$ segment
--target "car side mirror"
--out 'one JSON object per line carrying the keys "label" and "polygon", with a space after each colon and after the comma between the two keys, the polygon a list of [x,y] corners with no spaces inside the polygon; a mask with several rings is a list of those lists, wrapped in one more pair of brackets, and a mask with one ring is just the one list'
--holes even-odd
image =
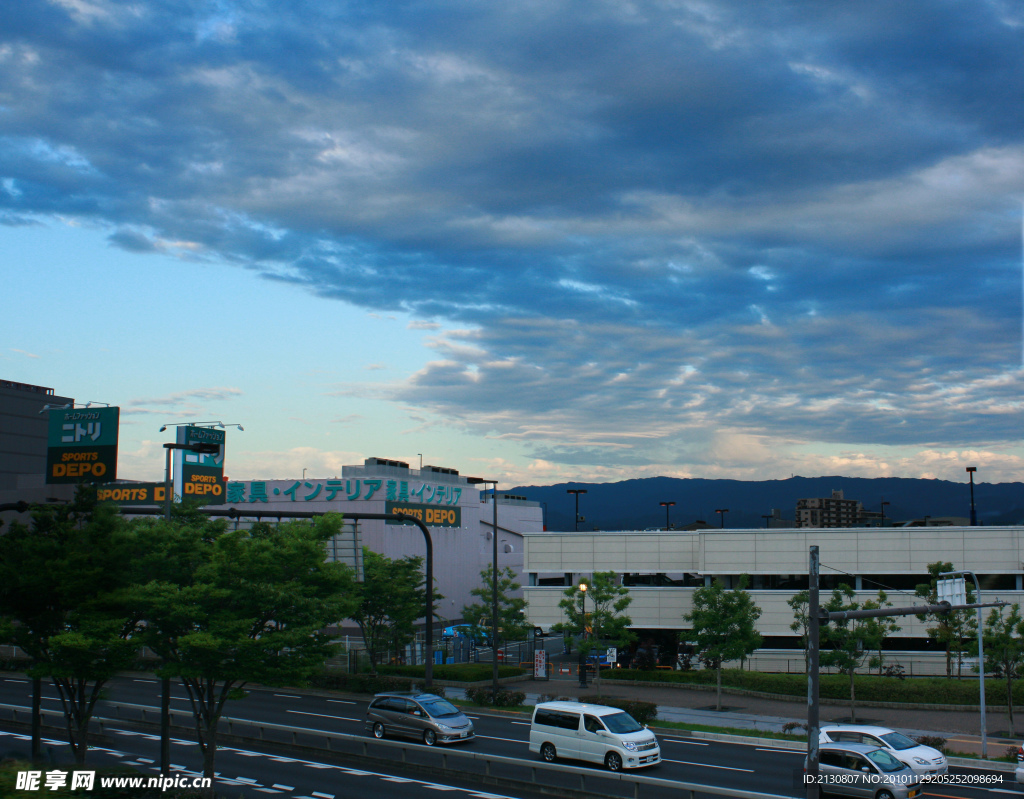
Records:
{"label": "car side mirror", "polygon": [[867,766],[862,766],[859,770],[866,774],[871,774],[872,770]]}

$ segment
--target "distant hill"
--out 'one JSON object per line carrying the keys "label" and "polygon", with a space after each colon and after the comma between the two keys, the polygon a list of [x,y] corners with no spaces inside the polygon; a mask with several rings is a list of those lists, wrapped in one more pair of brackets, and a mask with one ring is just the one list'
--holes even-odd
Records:
{"label": "distant hill", "polygon": [[[658,477],[626,480],[614,483],[565,483],[548,486],[519,486],[506,491],[543,503],[548,530],[572,530],[576,499],[566,489],[586,489],[588,493],[580,496],[580,514],[586,518],[579,529],[618,530],[665,526],[665,508],[658,504],[663,501],[675,501],[669,515],[674,526],[681,526],[699,519],[716,526],[720,522],[717,508],[729,508],[724,520],[726,528],[753,528],[765,526],[764,516],[779,508],[783,519],[793,520],[798,498],[830,497],[833,490],[843,490],[845,498],[861,501],[867,510],[879,511],[882,499],[888,502],[886,517],[898,521],[928,515],[970,517],[970,496],[968,483],[910,478],[856,478],[833,476],[812,478],[794,477],[785,480],[751,481]],[[1024,483],[975,484],[975,504],[980,525],[1024,524]]]}

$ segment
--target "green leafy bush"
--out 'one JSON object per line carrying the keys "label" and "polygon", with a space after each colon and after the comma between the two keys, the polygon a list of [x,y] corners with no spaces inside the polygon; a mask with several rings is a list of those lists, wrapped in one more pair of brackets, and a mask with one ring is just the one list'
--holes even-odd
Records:
{"label": "green leafy bush", "polygon": [[352,674],[341,672],[330,672],[311,677],[308,682],[310,687],[330,690],[334,690],[365,694],[374,694],[387,691],[399,691],[410,690],[414,680],[390,675]]}
{"label": "green leafy bush", "polygon": [[[437,680],[469,682],[475,682],[493,679],[493,665],[488,663],[469,663],[467,664],[452,664],[434,665],[432,670],[433,678]],[[378,673],[423,679],[425,672],[424,665],[415,666],[405,665],[401,666],[387,665],[378,667]],[[508,666],[500,665],[498,670],[499,678],[519,676],[526,672],[516,666]]]}
{"label": "green leafy bush", "polygon": [[467,699],[476,705],[500,707],[514,707],[523,705],[526,699],[524,692],[501,689],[494,695],[494,699],[492,703],[492,687],[474,687],[466,690]]}

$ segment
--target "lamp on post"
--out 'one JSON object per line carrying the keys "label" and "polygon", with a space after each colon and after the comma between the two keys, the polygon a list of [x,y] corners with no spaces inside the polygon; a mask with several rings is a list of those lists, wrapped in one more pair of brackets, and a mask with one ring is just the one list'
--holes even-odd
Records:
{"label": "lamp on post", "polygon": [[567,494],[574,494],[576,499],[575,504],[575,511],[574,530],[578,532],[578,524],[580,519],[579,510],[579,495],[589,493],[584,489],[567,489]]}
{"label": "lamp on post", "polygon": [[[973,571],[967,570],[956,570],[948,572],[941,572],[938,576],[946,578],[970,576],[975,586],[975,601],[979,606],[977,610],[977,632],[980,710],[980,730],[981,736],[982,758],[986,760],[988,756],[987,741],[986,713],[985,678],[985,666],[983,646],[983,624],[981,602],[980,586],[977,578]],[[973,471],[974,467],[969,467],[969,471]],[[966,591],[964,596],[966,600]]]}
{"label": "lamp on post", "polygon": [[728,508],[723,508],[721,509],[717,509],[713,512],[720,514],[720,528],[724,530],[724,514],[730,511]]}
{"label": "lamp on post", "polygon": [[497,487],[498,481],[472,477],[467,477],[467,482],[471,484],[492,484],[493,521],[492,526],[492,604],[491,637],[493,668],[492,673],[492,702],[496,702],[499,689],[499,674],[497,653],[499,627],[498,620],[498,540]]}
{"label": "lamp on post", "polygon": [[977,467],[970,466],[965,468],[969,475],[970,481],[970,526],[977,526],[977,521],[974,498],[974,484],[973,477]]}
{"label": "lamp on post", "polygon": [[666,513],[666,525],[665,529],[667,530],[671,529],[670,519],[669,515],[670,511],[669,512],[670,507],[676,504],[674,501],[670,501],[666,502],[664,501],[659,503],[660,505],[665,507]]}
{"label": "lamp on post", "polygon": [[588,688],[587,675],[587,656],[583,641],[586,635],[586,616],[585,609],[588,586],[585,581],[581,581],[578,586],[581,593],[581,624],[582,628],[581,635],[581,644],[579,648],[579,687],[584,689]]}
{"label": "lamp on post", "polygon": [[881,509],[881,522],[880,526],[885,526],[885,506],[890,505],[891,503],[883,500],[880,505]]}

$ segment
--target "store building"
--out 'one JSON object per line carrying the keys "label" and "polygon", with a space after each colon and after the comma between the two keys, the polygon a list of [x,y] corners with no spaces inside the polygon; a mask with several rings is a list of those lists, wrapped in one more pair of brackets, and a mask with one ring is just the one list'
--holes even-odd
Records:
{"label": "store building", "polygon": [[74,399],[56,395],[52,388],[4,380],[0,380],[0,503],[23,501],[42,502],[53,500],[67,501],[74,492],[70,486],[46,486],[45,481],[48,438],[48,415],[42,411],[49,407],[73,407]]}
{"label": "store building", "polygon": [[[445,597],[436,604],[436,611],[443,622],[461,619],[463,606],[477,602],[469,591],[481,585],[480,572],[493,563],[494,501],[490,491],[482,493],[455,469],[431,466],[414,469],[404,462],[370,457],[361,465],[343,466],[341,477],[282,480],[229,482],[226,488],[225,506],[273,521],[275,512],[290,511],[357,513],[404,513],[421,519],[430,531],[433,550],[433,570],[436,588]],[[498,570],[510,567],[519,575],[523,567],[523,533],[543,530],[542,509],[539,503],[497,493]],[[425,544],[419,527],[369,519],[357,522],[361,545],[392,559],[425,554]]]}
{"label": "store building", "polygon": [[[717,578],[733,588],[743,573],[751,576],[749,591],[763,613],[757,624],[768,648],[799,647],[798,635],[789,627],[795,616],[786,601],[808,586],[809,548],[819,546],[823,603],[837,584],[844,582],[857,590],[857,602],[876,598],[881,585],[894,605],[909,606],[921,603],[914,595],[916,585],[929,582],[928,565],[937,562],[951,562],[956,569],[971,570],[979,577],[983,601],[1024,602],[1024,527],[929,527],[777,530],[728,530],[561,533],[524,533],[524,585],[530,619],[534,625],[551,625],[565,620],[558,605],[565,587],[596,571],[615,571],[633,599],[628,611],[635,630],[679,630],[688,628],[683,616],[692,609],[693,591]],[[902,618],[892,644],[908,649],[927,648],[926,624],[911,616]]]}

